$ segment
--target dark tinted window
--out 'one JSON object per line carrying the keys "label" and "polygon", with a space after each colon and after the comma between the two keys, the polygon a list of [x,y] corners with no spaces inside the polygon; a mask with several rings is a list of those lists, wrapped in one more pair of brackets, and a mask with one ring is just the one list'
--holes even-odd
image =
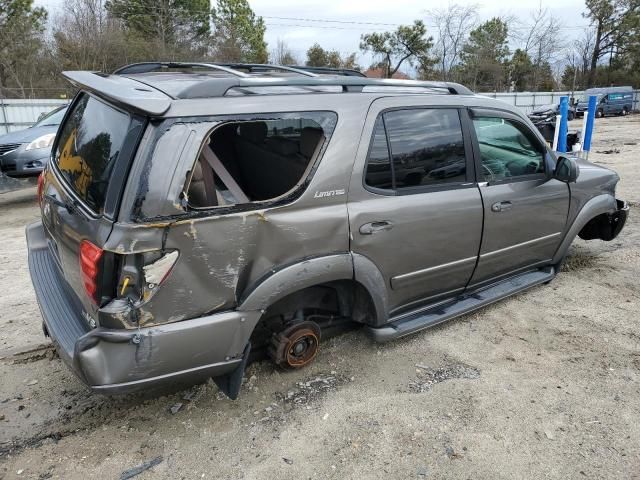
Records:
{"label": "dark tinted window", "polygon": [[368,159],[365,180],[366,184],[373,187],[388,189],[393,188],[391,167],[384,125],[382,117],[378,117],[375,124],[373,138]]}
{"label": "dark tinted window", "polygon": [[120,153],[130,122],[129,116],[105,104],[86,94],[82,94],[73,107],[67,120],[59,131],[59,136],[54,160],[69,185],[80,198],[98,214],[103,210],[107,188],[112,170]]}
{"label": "dark tinted window", "polygon": [[466,161],[461,124],[457,109],[412,109],[388,112],[384,114],[384,119],[392,156],[395,181],[395,189],[449,183],[464,182],[466,178]]}
{"label": "dark tinted window", "polygon": [[482,163],[482,172],[485,182],[498,181],[520,176],[541,173],[545,172],[544,149],[529,129],[521,124],[504,118],[483,116],[474,118],[473,123],[478,140]]}

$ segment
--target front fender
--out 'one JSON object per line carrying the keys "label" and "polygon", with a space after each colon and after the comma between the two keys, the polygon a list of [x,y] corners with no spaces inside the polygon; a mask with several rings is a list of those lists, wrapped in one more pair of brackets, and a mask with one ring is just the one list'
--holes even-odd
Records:
{"label": "front fender", "polygon": [[616,200],[614,195],[610,194],[601,194],[591,199],[585,204],[577,215],[565,234],[564,238],[554,255],[552,263],[555,264],[559,263],[566,254],[571,244],[575,238],[588,222],[599,215],[615,212],[616,208]]}

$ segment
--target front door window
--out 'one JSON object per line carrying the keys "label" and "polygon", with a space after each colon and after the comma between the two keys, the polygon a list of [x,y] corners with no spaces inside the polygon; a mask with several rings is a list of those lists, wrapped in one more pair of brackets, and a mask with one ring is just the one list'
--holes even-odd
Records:
{"label": "front door window", "polygon": [[520,177],[545,173],[545,149],[524,125],[506,118],[482,116],[472,118],[478,142],[481,158],[482,170],[481,174],[485,182],[508,181],[514,180]]}

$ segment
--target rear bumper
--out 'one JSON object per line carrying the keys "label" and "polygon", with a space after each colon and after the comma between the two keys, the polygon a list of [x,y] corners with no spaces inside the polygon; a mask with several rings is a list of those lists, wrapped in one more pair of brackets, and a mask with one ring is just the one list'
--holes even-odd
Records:
{"label": "rear bumper", "polygon": [[132,330],[124,329],[90,328],[84,319],[82,306],[68,286],[49,251],[41,221],[27,226],[29,269],[46,330],[63,361],[94,391],[106,393],[127,393],[145,388],[150,385],[174,381],[194,382],[211,377],[225,377],[241,370],[248,354],[248,341],[261,313],[230,311],[199,318]]}

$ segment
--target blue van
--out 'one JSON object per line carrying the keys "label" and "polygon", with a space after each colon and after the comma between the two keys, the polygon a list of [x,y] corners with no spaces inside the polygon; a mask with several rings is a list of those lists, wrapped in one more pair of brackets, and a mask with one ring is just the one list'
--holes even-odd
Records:
{"label": "blue van", "polygon": [[592,88],[584,91],[576,106],[576,116],[581,118],[588,107],[589,96],[598,95],[598,100],[596,112],[596,117],[600,118],[606,115],[626,115],[633,110],[633,98],[634,94],[632,86],[625,86],[621,87],[614,87]]}

